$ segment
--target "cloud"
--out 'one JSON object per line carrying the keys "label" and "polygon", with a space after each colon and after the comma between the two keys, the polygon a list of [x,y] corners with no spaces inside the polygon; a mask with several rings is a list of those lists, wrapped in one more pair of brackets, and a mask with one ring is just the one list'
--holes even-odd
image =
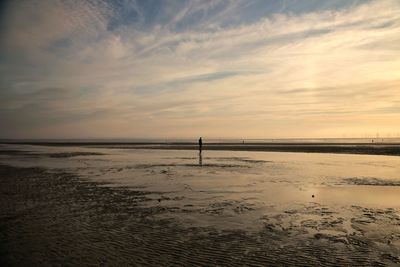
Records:
{"label": "cloud", "polygon": [[[51,137],[79,137],[76,133],[104,137],[159,136],[160,131],[165,131],[165,136],[182,137],[196,135],[198,131],[210,136],[289,137],[337,136],[347,129],[355,133],[370,131],[375,132],[377,128],[397,131],[394,121],[399,119],[400,58],[398,53],[400,25],[400,4],[396,1],[339,1],[334,5],[323,4],[319,1],[307,6],[295,1],[284,1],[278,5],[275,1],[195,1],[177,2],[125,1],[107,2],[93,1],[42,1],[34,4],[28,1],[12,2],[6,8],[6,15],[1,24],[0,83],[0,121],[9,127],[6,137],[29,135]],[[364,122],[359,128],[355,127],[360,121]]]}

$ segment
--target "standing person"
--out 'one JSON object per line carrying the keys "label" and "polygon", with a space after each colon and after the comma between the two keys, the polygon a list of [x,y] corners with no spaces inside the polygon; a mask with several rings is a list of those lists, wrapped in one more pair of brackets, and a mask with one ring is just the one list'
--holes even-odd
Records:
{"label": "standing person", "polygon": [[202,137],[200,137],[198,141],[199,147],[199,153],[203,152],[202,151]]}

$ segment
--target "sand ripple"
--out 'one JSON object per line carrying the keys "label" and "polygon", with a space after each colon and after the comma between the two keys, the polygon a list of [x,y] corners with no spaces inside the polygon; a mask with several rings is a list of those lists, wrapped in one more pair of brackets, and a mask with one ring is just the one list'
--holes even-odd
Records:
{"label": "sand ripple", "polygon": [[[271,212],[260,218],[264,226],[259,232],[251,232],[240,230],[218,230],[212,227],[183,226],[172,218],[160,219],[157,215],[174,212],[174,208],[157,205],[142,205],[153,200],[149,195],[158,193],[107,187],[97,183],[89,182],[69,173],[57,172],[50,173],[41,168],[16,168],[0,165],[0,259],[1,266],[72,265],[124,266],[129,265],[164,266],[264,266],[269,265],[290,266],[355,266],[399,264],[400,219],[395,209],[368,209],[356,206],[350,208],[354,218],[350,220],[343,218],[337,211],[315,203],[306,206]],[[239,199],[235,202],[219,201],[209,206],[205,211],[215,216],[222,216],[227,208],[239,213],[245,213],[253,208],[248,205],[242,205]]]}

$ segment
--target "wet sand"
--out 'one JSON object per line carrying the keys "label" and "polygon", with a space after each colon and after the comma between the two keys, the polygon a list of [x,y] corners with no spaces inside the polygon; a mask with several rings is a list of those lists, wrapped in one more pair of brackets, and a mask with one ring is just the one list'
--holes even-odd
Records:
{"label": "wet sand", "polygon": [[299,154],[295,153],[209,152],[200,157],[192,151],[103,149],[70,147],[2,146],[0,152],[0,265],[5,266],[58,265],[80,265],[213,266],[263,266],[267,265],[330,266],[358,266],[362,265],[393,266],[400,264],[400,201],[396,201],[400,192],[399,157],[347,155]]}

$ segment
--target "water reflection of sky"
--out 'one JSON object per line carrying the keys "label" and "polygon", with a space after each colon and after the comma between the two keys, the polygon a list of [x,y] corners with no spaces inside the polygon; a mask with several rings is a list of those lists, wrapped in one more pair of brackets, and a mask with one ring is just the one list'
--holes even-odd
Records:
{"label": "water reflection of sky", "polygon": [[[112,186],[138,187],[153,192],[160,192],[173,198],[181,197],[197,199],[215,197],[234,199],[252,199],[268,204],[311,201],[348,204],[389,205],[398,205],[396,201],[400,188],[400,158],[389,156],[321,154],[262,152],[204,151],[201,158],[197,151],[114,149],[74,147],[54,147],[11,145],[0,148],[25,151],[29,151],[29,155],[1,155],[0,162],[18,166],[37,166],[52,169],[60,169],[79,174],[84,178],[108,183]],[[97,155],[89,155],[68,157],[68,153],[85,152],[99,153]],[[51,157],[63,152],[64,157]]]}

